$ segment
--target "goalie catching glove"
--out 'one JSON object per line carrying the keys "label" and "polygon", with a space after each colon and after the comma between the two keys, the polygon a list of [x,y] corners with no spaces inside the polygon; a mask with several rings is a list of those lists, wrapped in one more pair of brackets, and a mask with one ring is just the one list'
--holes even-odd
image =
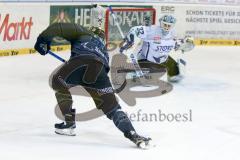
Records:
{"label": "goalie catching glove", "polygon": [[193,37],[189,36],[186,36],[182,39],[177,39],[176,42],[175,47],[175,51],[181,50],[183,52],[187,52],[192,50],[195,46]]}

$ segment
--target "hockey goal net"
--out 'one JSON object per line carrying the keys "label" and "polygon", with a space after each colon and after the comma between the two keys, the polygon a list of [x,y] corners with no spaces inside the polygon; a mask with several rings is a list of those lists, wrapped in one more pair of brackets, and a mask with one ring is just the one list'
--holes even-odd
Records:
{"label": "hockey goal net", "polygon": [[[154,24],[155,24],[156,10],[153,8],[113,8],[113,11],[117,18],[120,25],[120,27],[124,35],[127,35],[131,27],[137,26],[140,25],[146,25],[146,21],[147,19],[147,23]],[[122,39],[121,35],[115,23],[111,14],[110,10],[108,10],[107,9],[105,19],[106,17],[105,23],[105,27],[106,41],[108,44],[115,43],[119,43]]]}

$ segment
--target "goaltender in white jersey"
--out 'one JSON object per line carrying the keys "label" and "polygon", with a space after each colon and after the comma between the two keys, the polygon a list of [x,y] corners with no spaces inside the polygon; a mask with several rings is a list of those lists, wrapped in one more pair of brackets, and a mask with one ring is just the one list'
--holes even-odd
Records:
{"label": "goaltender in white jersey", "polygon": [[139,60],[144,59],[156,63],[161,63],[166,62],[167,59],[170,51],[175,48],[175,35],[174,30],[171,30],[165,37],[160,27],[156,25],[151,25],[153,26],[141,26],[133,27],[132,29],[135,31],[137,31],[138,38],[141,38],[143,41],[143,43],[140,50],[138,54],[138,58]]}
{"label": "goaltender in white jersey", "polygon": [[176,22],[176,20],[173,16],[169,15],[165,15],[159,19],[160,25],[142,26],[136,26],[131,28],[125,40],[126,44],[120,48],[120,52],[126,53],[133,48],[137,55],[138,61],[141,68],[141,62],[146,61],[159,64],[162,68],[163,67],[167,68],[168,80],[172,82],[176,82],[180,81],[183,77],[182,69],[186,64],[184,60],[180,59],[176,61],[171,57],[170,58],[169,53],[173,50],[180,50],[184,52],[192,50],[194,47],[193,39],[187,35],[184,39],[177,39],[175,31],[173,27]]}

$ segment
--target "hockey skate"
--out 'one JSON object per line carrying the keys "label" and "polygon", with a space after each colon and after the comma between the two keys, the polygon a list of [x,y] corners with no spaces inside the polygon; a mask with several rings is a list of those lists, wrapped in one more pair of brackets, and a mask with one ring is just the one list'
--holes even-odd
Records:
{"label": "hockey skate", "polygon": [[55,124],[55,133],[57,134],[71,136],[76,136],[75,132],[74,131],[74,130],[76,127],[75,123],[67,123],[63,122],[61,123]]}
{"label": "hockey skate", "polygon": [[148,138],[138,135],[135,131],[131,131],[131,132],[124,134],[125,137],[129,139],[134,143],[136,144],[138,148],[145,149],[149,149],[155,146],[151,144],[152,139],[148,137]]}
{"label": "hockey skate", "polygon": [[75,127],[76,129],[75,118],[75,109],[72,109],[71,112],[71,114],[66,114],[65,117],[65,121],[67,122],[57,123],[55,125],[55,133],[57,134],[71,136],[76,136],[75,132],[74,131]]}
{"label": "hockey skate", "polygon": [[177,83],[181,81],[184,77],[185,76],[179,75],[175,75],[177,76],[168,77],[168,82],[173,83]]}

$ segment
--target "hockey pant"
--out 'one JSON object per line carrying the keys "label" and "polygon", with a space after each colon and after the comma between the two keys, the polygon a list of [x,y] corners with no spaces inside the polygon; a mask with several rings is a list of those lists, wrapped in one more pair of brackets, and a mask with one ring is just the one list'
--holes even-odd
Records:
{"label": "hockey pant", "polygon": [[166,62],[159,64],[154,63],[146,60],[140,60],[138,61],[141,68],[152,68],[150,67],[157,68],[162,68],[166,69],[167,73],[168,76],[170,77],[178,75],[179,73],[178,63],[171,57],[169,56]]}

